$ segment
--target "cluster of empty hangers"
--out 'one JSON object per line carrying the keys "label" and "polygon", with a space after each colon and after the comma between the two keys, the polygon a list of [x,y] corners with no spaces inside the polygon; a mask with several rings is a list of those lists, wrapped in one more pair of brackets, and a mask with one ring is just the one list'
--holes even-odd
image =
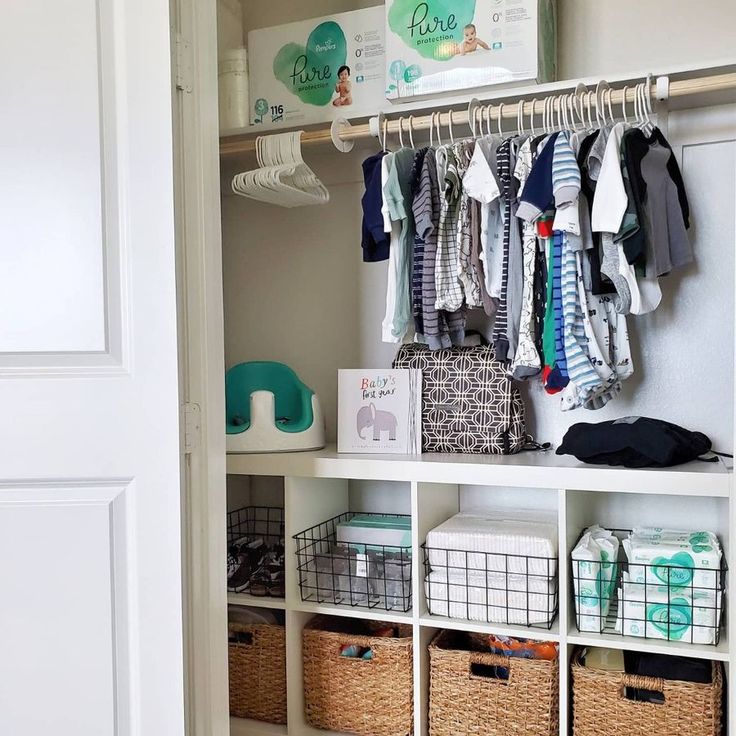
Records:
{"label": "cluster of empty hangers", "polygon": [[301,151],[301,130],[284,133],[258,137],[256,143],[256,154],[259,168],[235,175],[232,181],[232,189],[235,194],[256,200],[286,207],[293,207],[314,204],[323,204],[329,202],[329,193],[327,189],[303,159]]}

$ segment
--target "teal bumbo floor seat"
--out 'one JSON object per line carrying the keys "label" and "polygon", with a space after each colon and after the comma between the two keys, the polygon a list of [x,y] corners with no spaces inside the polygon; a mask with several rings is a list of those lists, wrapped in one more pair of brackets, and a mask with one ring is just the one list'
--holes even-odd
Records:
{"label": "teal bumbo floor seat", "polygon": [[301,381],[294,371],[285,364],[269,361],[254,361],[238,364],[229,369],[226,374],[226,427],[228,452],[282,452],[319,449],[324,447],[324,421],[319,401],[315,393]]}

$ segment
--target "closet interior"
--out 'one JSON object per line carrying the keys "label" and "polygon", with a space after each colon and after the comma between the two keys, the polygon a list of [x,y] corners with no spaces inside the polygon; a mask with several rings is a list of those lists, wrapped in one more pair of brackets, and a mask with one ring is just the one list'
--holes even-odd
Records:
{"label": "closet interior", "polygon": [[[609,112],[617,121],[634,115],[635,86],[646,82],[654,120],[664,129],[683,175],[689,203],[693,263],[660,279],[663,300],[655,311],[628,319],[633,373],[610,402],[598,410],[563,411],[538,380],[519,382],[526,409],[526,425],[535,440],[558,446],[570,424],[639,416],[658,417],[707,434],[716,450],[734,452],[734,338],[736,158],[736,59],[716,60],[705,41],[689,65],[674,43],[656,42],[656,64],[643,46],[654,26],[637,30],[623,60],[605,39],[598,50],[576,41],[580,33],[602,37],[628,23],[627,9],[606,9],[600,17],[582,0],[558,2],[558,81],[536,86],[503,87],[446,98],[383,105],[372,124],[365,118],[306,127],[300,149],[304,160],[329,193],[329,202],[287,208],[234,195],[232,178],[256,167],[254,131],[245,128],[222,131],[221,175],[226,368],[245,361],[266,360],[286,363],[318,395],[326,421],[327,448],[318,451],[227,455],[229,573],[237,568],[236,544],[258,537],[267,573],[256,580],[247,574],[227,594],[231,627],[231,733],[235,736],[372,732],[352,700],[375,704],[375,733],[430,735],[430,679],[438,693],[446,641],[471,650],[478,637],[513,637],[548,643],[559,653],[557,663],[530,673],[511,670],[512,679],[500,684],[497,662],[477,656],[447,669],[463,688],[468,682],[504,688],[511,681],[528,682],[527,705],[541,702],[539,733],[573,733],[573,670],[582,647],[682,656],[722,664],[731,704],[736,701],[731,679],[736,656],[729,638],[736,616],[721,597],[728,594],[728,569],[736,564],[732,461],[694,463],[661,470],[584,465],[550,451],[509,455],[362,455],[337,453],[337,370],[348,368],[390,369],[399,344],[382,341],[389,262],[364,263],[361,247],[363,160],[385,148],[394,152],[410,131],[419,146],[429,144],[430,119],[443,139],[469,137],[480,115],[469,100],[490,106],[490,126],[514,132],[520,102],[525,129],[541,126],[545,97],[574,92],[579,81],[591,92],[604,76],[611,87]],[[591,626],[582,625],[575,597],[583,581],[570,559],[585,529],[599,524],[624,539],[634,528],[705,529],[716,534],[722,553],[713,593],[718,604],[708,636],[624,636],[617,629],[615,607]],[[453,592],[451,574],[426,582],[440,565],[428,534],[456,515],[471,512],[500,518],[542,518],[550,527],[548,556],[526,550],[521,593],[513,588],[507,566],[502,591],[475,596],[466,553],[464,591]],[[220,54],[245,45],[248,30],[371,6],[371,0],[327,0],[298,4],[219,0],[218,17]],[[325,540],[355,517],[408,530],[403,541],[382,550],[380,582],[372,589],[350,560],[327,559]],[[338,679],[373,667],[360,687],[346,696]],[[257,670],[263,689],[241,688],[242,672]],[[671,93],[656,101],[656,77],[667,77]],[[454,731],[437,708],[435,736]],[[275,642],[272,654],[252,651],[259,638]],[[359,654],[333,658],[334,647],[354,646]],[[467,329],[486,330],[486,323],[469,313]],[[713,20],[690,19],[705,34]],[[320,640],[311,634],[317,624],[330,633]],[[242,609],[249,611],[246,628],[237,628]],[[545,558],[546,573],[529,571]],[[403,679],[386,665],[405,666]],[[593,735],[575,721],[575,734]],[[350,145],[334,145],[341,132]],[[280,626],[282,639],[267,639]],[[386,693],[382,681],[398,683]],[[534,120],[527,114],[536,101]]]}

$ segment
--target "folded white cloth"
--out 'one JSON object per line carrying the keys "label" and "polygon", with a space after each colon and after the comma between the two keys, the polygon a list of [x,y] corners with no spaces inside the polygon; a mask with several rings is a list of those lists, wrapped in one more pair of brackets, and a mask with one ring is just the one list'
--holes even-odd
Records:
{"label": "folded white cloth", "polygon": [[619,599],[616,631],[625,635],[679,641],[698,644],[714,644],[720,623],[722,602],[722,593],[700,588],[676,588],[631,582],[628,575],[624,573],[623,583],[618,592]]}
{"label": "folded white cloth", "polygon": [[460,512],[427,533],[426,542],[430,565],[434,569],[462,570],[466,569],[485,570],[507,573],[532,574],[550,577],[557,574],[558,536],[556,522],[536,520],[528,514],[519,512],[502,517],[485,512]]}
{"label": "folded white cloth", "polygon": [[610,531],[595,525],[586,529],[572,553],[572,572],[575,594],[575,600],[578,628],[581,631],[603,632],[612,599],[615,593],[617,580],[619,541]]}
{"label": "folded white cloth", "polygon": [[425,579],[425,589],[429,612],[434,615],[477,621],[525,625],[538,624],[551,624],[557,608],[556,578],[484,572],[471,570],[465,571],[456,570],[449,572],[449,585],[447,570],[433,570]]}

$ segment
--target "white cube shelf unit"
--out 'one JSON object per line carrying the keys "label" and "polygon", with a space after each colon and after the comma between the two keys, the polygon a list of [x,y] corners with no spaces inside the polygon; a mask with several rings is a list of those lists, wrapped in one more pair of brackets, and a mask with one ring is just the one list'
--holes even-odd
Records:
{"label": "white cube shelf unit", "polygon": [[[284,504],[286,531],[286,598],[282,601],[230,594],[230,603],[282,607],[286,610],[288,725],[280,727],[232,718],[232,734],[246,736],[285,734],[292,736],[316,736],[323,733],[305,723],[302,680],[301,637],[304,624],[317,613],[413,624],[414,645],[414,733],[418,736],[428,735],[429,660],[426,646],[440,628],[511,635],[560,642],[560,734],[567,734],[570,702],[569,660],[576,644],[693,656],[730,662],[729,622],[725,622],[718,646],[711,646],[625,637],[611,633],[579,633],[576,627],[569,555],[584,527],[595,522],[617,529],[646,523],[711,529],[719,533],[730,567],[735,566],[728,526],[735,513],[731,500],[732,468],[723,463],[694,463],[667,470],[636,470],[587,466],[551,453],[525,453],[510,457],[451,455],[394,456],[344,455],[329,448],[320,452],[227,456],[230,494],[249,494],[250,503]],[[428,611],[423,583],[422,546],[428,531],[457,512],[472,507],[498,511],[528,509],[557,517],[559,538],[559,613],[551,629],[484,623],[431,615]],[[299,589],[294,534],[346,511],[412,514],[412,610],[405,612],[302,602]]]}

